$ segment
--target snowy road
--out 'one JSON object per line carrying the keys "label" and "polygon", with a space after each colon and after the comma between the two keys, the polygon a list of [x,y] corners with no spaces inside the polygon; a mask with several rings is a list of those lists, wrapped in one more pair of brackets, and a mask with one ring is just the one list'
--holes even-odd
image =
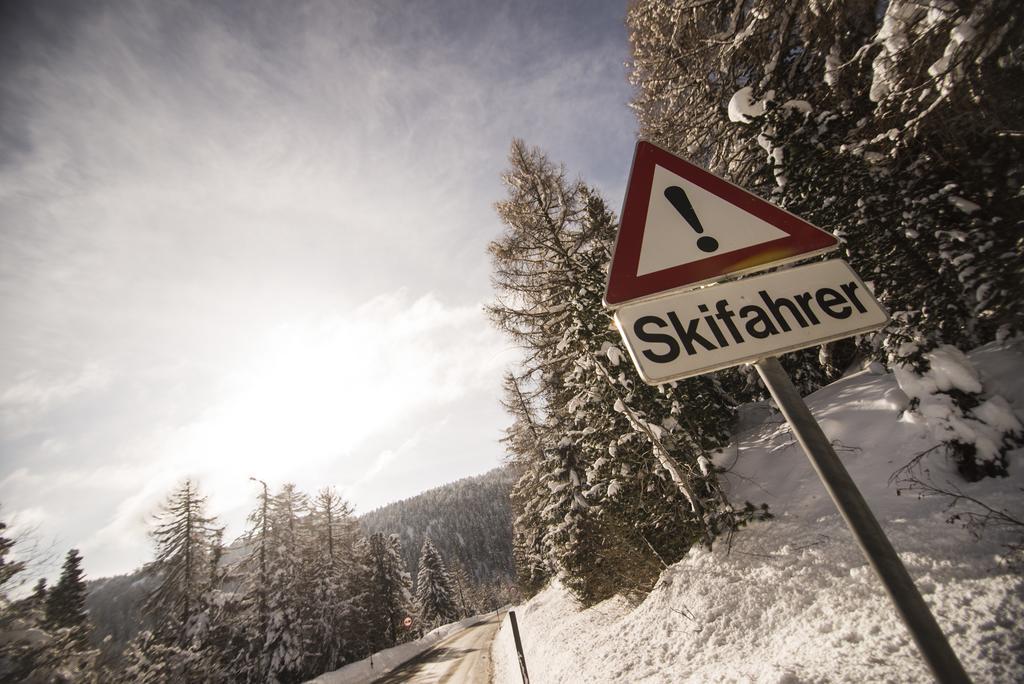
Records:
{"label": "snowy road", "polygon": [[503,612],[499,615],[492,615],[446,638],[427,651],[394,670],[390,674],[374,681],[378,684],[391,684],[399,682],[466,684],[488,684],[491,676],[490,646],[504,616]]}

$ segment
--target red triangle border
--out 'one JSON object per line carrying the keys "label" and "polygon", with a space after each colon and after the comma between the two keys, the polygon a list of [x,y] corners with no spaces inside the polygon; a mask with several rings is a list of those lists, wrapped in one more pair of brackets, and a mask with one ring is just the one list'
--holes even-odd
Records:
{"label": "red triangle border", "polygon": [[[604,302],[606,307],[613,308],[634,300],[648,298],[665,292],[698,285],[729,275],[737,275],[831,251],[838,246],[838,240],[831,234],[721,178],[642,139],[636,146],[620,220],[620,225],[608,278]],[[787,233],[787,237],[708,257],[702,260],[639,276],[637,274],[655,166],[660,166]]]}

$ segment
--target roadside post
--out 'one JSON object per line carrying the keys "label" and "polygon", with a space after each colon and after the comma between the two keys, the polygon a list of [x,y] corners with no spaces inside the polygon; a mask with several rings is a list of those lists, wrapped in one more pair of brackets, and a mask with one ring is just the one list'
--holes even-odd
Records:
{"label": "roadside post", "polygon": [[[834,236],[720,178],[643,140],[636,147],[604,300],[643,381],[656,385],[751,362],[756,368],[896,608],[937,681],[947,684],[971,681],[885,533],[778,360],[777,355],[882,328],[890,317],[847,263],[834,259],[739,279],[735,278],[833,251],[839,243]],[[524,678],[527,682],[514,613],[510,613]]]}
{"label": "roadside post", "polygon": [[529,684],[529,679],[526,662],[521,640],[516,617],[515,612],[510,609],[509,616],[515,645],[517,653],[517,657],[522,678],[523,684]]}

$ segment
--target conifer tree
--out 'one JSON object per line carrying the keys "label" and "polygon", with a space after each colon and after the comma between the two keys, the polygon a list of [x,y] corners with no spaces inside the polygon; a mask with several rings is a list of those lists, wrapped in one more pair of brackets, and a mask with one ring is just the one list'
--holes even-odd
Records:
{"label": "conifer tree", "polygon": [[476,595],[474,583],[464,564],[457,559],[452,559],[450,563],[451,568],[450,572],[453,588],[453,597],[458,610],[458,618],[465,618],[479,612],[478,601]]}
{"label": "conifer tree", "polygon": [[43,577],[38,579],[29,598],[32,608],[42,608],[45,606],[46,600],[48,594],[47,581],[45,577]]}
{"label": "conifer tree", "polygon": [[151,534],[156,546],[156,559],[145,569],[156,582],[141,608],[153,627],[138,634],[127,646],[123,659],[123,682],[211,681],[224,678],[224,636],[227,626],[223,624],[219,596],[224,571],[220,566],[222,528],[217,526],[214,518],[206,515],[206,497],[202,496],[195,481],[186,479],[164,502],[155,517],[156,525]]}
{"label": "conifer tree", "polygon": [[312,517],[314,544],[311,566],[313,588],[310,615],[310,651],[319,654],[317,669],[327,671],[335,669],[348,660],[362,656],[362,645],[357,635],[366,628],[363,606],[366,596],[361,581],[366,571],[357,549],[361,535],[349,504],[337,494],[333,488],[324,488],[318,492],[313,505]]}
{"label": "conifer tree", "polygon": [[243,561],[234,567],[225,581],[237,586],[237,590],[219,600],[220,624],[215,638],[225,653],[222,666],[232,679],[256,682],[271,681],[286,682],[299,681],[314,674],[321,646],[313,641],[311,624],[315,606],[312,599],[314,558],[315,554],[313,528],[307,497],[292,484],[285,484],[277,494],[271,494],[269,486],[263,481],[251,478],[262,486],[256,507],[249,517],[249,527],[245,537],[250,552]]}
{"label": "conifer tree", "polygon": [[268,597],[270,590],[270,556],[273,543],[271,525],[271,497],[267,483],[254,477],[249,478],[261,486],[256,507],[248,516],[248,527],[243,538],[250,552],[235,570],[233,581],[240,585],[223,607],[228,632],[225,636],[230,648],[226,649],[225,667],[232,677],[240,681],[259,682],[268,680],[268,665],[264,647],[267,639],[269,618]]}
{"label": "conifer tree", "polygon": [[309,589],[305,550],[311,547],[307,516],[309,499],[288,482],[270,501],[270,528],[272,543],[268,552],[267,630],[263,647],[267,676],[282,682],[299,680],[304,671],[306,654],[304,641],[307,619],[305,607]]}
{"label": "conifer tree", "polygon": [[9,558],[16,542],[3,534],[7,525],[0,521],[0,682],[62,682],[71,681],[89,683],[98,681],[95,667],[96,651],[89,649],[84,641],[88,628],[84,612],[75,597],[79,596],[74,578],[81,579],[77,553],[73,551],[68,555],[68,561],[74,554],[75,562],[66,562],[62,578],[68,577],[61,590],[59,603],[54,603],[54,617],[68,617],[66,624],[48,623],[39,605],[39,596],[21,601],[11,601],[8,592],[25,568],[26,562]]}
{"label": "conifer tree", "polygon": [[58,582],[49,593],[46,604],[46,627],[55,630],[67,630],[76,644],[85,647],[90,627],[85,606],[86,588],[81,564],[82,558],[76,549],[71,549],[67,553]]}
{"label": "conifer tree", "polygon": [[0,589],[6,589],[11,580],[26,568],[23,561],[12,561],[8,557],[15,544],[14,540],[4,535],[7,527],[6,523],[0,522]]}
{"label": "conifer tree", "polygon": [[519,584],[528,595],[532,595],[541,589],[554,574],[553,559],[544,537],[546,528],[544,512],[546,508],[545,499],[536,494],[544,492],[542,481],[543,473],[541,469],[545,439],[537,413],[537,408],[514,375],[510,373],[505,375],[503,407],[514,418],[502,440],[509,456],[509,467],[515,470],[518,479],[510,495],[516,517],[513,522],[513,553]]}
{"label": "conifer tree", "polygon": [[219,677],[211,676],[208,655],[196,649],[181,646],[155,634],[149,630],[144,630],[131,640],[125,650],[122,667],[117,681],[127,684],[172,684],[176,682],[216,681]]}
{"label": "conifer tree", "polygon": [[371,648],[376,651],[381,647],[389,647],[397,644],[401,633],[400,626],[405,617],[414,616],[413,599],[411,592],[411,579],[402,559],[401,546],[396,534],[386,538],[382,533],[374,533],[368,540],[368,557],[370,594],[367,606],[371,632],[376,636]]}
{"label": "conifer tree", "polygon": [[44,649],[26,639],[19,639],[14,635],[19,632],[24,633],[26,627],[37,622],[16,609],[15,604],[8,599],[7,593],[11,588],[11,583],[25,568],[24,562],[12,560],[9,556],[16,542],[5,534],[7,526],[5,522],[0,522],[0,679],[7,681],[19,681],[35,671],[39,662],[45,655]]}
{"label": "conifer tree", "polygon": [[457,620],[459,612],[452,580],[441,556],[428,537],[424,542],[419,559],[416,588],[416,598],[421,617],[426,625],[437,626]]}
{"label": "conifer tree", "polygon": [[488,310],[493,322],[526,350],[524,365],[506,385],[506,403],[515,418],[506,443],[520,480],[514,492],[517,517],[516,548],[521,560],[520,573],[534,584],[546,574],[545,561],[567,572],[566,585],[587,602],[603,599],[619,591],[642,591],[652,585],[664,559],[677,560],[693,542],[711,543],[717,534],[742,522],[720,495],[713,471],[698,465],[705,452],[725,445],[735,403],[715,380],[696,379],[657,389],[647,387],[625,363],[609,315],[602,306],[606,270],[616,229],[614,218],[598,195],[581,182],[572,183],[540,152],[514,140],[505,182],[509,197],[496,205],[507,231],[490,246],[497,300]]}
{"label": "conifer tree", "polygon": [[221,531],[214,518],[205,515],[206,497],[201,496],[195,483],[187,479],[168,498],[156,517],[157,525],[152,534],[157,550],[156,557],[149,570],[157,576],[157,585],[142,608],[157,626],[156,635],[181,647],[187,647],[194,637],[201,621],[208,620],[209,606],[205,600],[217,577],[216,559]]}

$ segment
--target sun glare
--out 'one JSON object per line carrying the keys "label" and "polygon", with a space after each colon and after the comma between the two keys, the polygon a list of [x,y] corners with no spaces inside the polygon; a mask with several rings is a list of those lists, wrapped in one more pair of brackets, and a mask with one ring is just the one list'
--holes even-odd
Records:
{"label": "sun glare", "polygon": [[385,475],[391,460],[381,463],[376,452],[366,453],[365,441],[383,434],[394,440],[385,447],[396,449],[410,438],[416,416],[460,397],[472,386],[493,381],[505,359],[478,307],[446,308],[430,295],[411,302],[402,292],[356,309],[347,317],[281,326],[255,341],[233,369],[228,369],[218,399],[198,422],[184,429],[182,444],[177,445],[175,459],[180,465],[183,455],[198,476],[217,483],[219,491],[230,485],[246,487],[245,476],[254,475],[273,483],[305,474],[330,472],[335,481],[319,480],[324,484],[340,484]]}

